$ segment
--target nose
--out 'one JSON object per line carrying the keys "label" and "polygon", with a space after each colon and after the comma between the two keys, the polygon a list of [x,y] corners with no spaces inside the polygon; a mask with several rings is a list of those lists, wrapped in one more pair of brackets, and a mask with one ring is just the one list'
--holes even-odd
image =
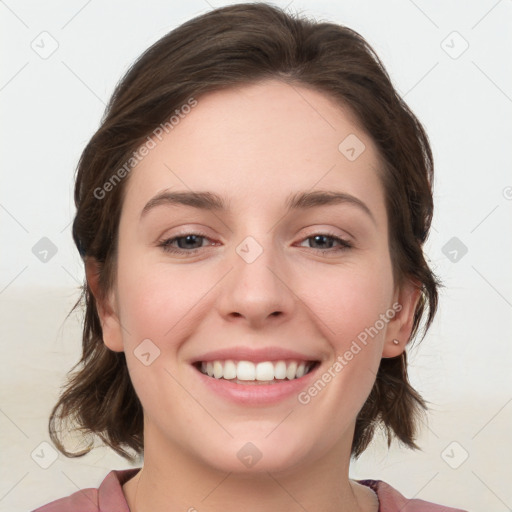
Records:
{"label": "nose", "polygon": [[223,281],[221,298],[218,303],[221,315],[229,322],[245,323],[251,327],[256,328],[264,327],[268,323],[276,325],[284,321],[291,316],[296,300],[290,271],[286,266],[284,259],[270,243],[263,244],[252,237],[248,237],[245,244],[240,244],[230,259],[231,270]]}

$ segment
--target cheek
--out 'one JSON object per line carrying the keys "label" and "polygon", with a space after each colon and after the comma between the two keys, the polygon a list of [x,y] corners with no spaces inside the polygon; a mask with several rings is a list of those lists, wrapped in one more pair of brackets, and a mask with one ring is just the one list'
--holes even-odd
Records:
{"label": "cheek", "polygon": [[136,343],[138,338],[149,338],[159,345],[164,342],[168,345],[173,339],[177,339],[187,323],[187,315],[201,307],[201,297],[205,295],[215,282],[214,275],[210,279],[201,270],[177,266],[171,271],[168,265],[141,261],[132,265],[127,260],[124,264],[120,261],[119,270],[118,288],[120,300],[120,314],[125,324],[126,329],[132,336],[127,337],[131,343]]}
{"label": "cheek", "polygon": [[390,262],[384,259],[362,268],[334,269],[329,273],[315,275],[313,288],[305,282],[303,296],[308,298],[309,304],[324,325],[327,339],[331,340],[334,348],[342,350],[362,333],[376,325],[380,336],[374,334],[374,338],[383,336],[386,330],[387,322],[382,323],[381,316],[391,309],[394,290],[394,286]]}
{"label": "cheek", "polygon": [[[332,406],[335,410],[340,410],[338,405],[340,400],[357,412],[368,395],[373,385],[381,358],[388,325],[396,313],[392,306],[394,287],[390,261],[383,258],[362,269],[349,269],[345,272],[333,271],[331,276],[327,275],[316,281],[315,292],[309,294],[309,306],[320,320],[317,325],[322,326],[322,334],[329,343],[332,355],[324,373],[320,377],[333,392],[327,393],[333,401]],[[324,399],[329,400],[326,393]]]}
{"label": "cheek", "polygon": [[199,272],[190,272],[190,280],[180,267],[171,273],[168,266],[145,262],[143,257],[136,262],[127,259],[119,262],[118,284],[119,312],[123,327],[122,333],[128,371],[135,390],[144,408],[146,414],[150,415],[164,409],[170,411],[176,409],[177,405],[186,403],[188,398],[172,376],[176,376],[176,354],[182,343],[190,337],[190,318],[195,317],[198,301],[205,292],[202,290]]}

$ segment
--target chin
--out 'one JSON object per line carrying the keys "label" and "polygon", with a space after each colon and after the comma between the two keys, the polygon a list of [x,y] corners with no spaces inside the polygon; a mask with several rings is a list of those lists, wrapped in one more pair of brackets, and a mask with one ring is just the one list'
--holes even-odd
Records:
{"label": "chin", "polygon": [[266,439],[262,435],[254,436],[246,435],[220,442],[214,442],[206,443],[205,453],[198,453],[199,457],[203,459],[206,464],[220,471],[251,475],[280,472],[285,472],[291,470],[307,457],[308,450],[302,442],[298,442],[301,436],[287,437],[288,443],[283,442],[283,436],[276,436],[275,440],[270,437]]}

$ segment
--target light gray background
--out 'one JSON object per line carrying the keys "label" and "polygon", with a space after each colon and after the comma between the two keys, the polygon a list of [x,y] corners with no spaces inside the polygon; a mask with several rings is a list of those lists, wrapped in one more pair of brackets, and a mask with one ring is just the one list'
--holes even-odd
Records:
{"label": "light gray background", "polygon": [[[510,478],[512,406],[511,361],[512,302],[511,255],[512,176],[511,172],[512,110],[512,2],[508,0],[431,2],[417,0],[377,1],[284,1],[274,3],[315,17],[348,25],[367,38],[384,62],[398,90],[424,124],[431,139],[436,164],[435,217],[427,251],[432,266],[444,283],[438,317],[424,341],[411,352],[411,381],[431,404],[431,412],[419,442],[423,451],[411,452],[394,444],[389,451],[380,437],[351,468],[351,477],[384,479],[405,495],[477,511],[504,511],[512,509]],[[48,445],[47,417],[66,375],[80,353],[80,317],[64,319],[77,297],[84,270],[71,239],[73,173],[81,151],[98,126],[106,103],[117,81],[143,50],[177,25],[212,8],[236,2],[207,1],[87,1],[0,1],[0,34],[5,56],[0,79],[0,102],[2,125],[2,179],[0,193],[1,258],[0,291],[3,366],[0,417],[2,459],[0,493],[0,511],[26,511],[85,487],[98,485],[110,469],[130,467],[124,460],[101,448],[81,459],[52,458],[54,453]],[[58,252],[41,261],[32,250],[43,236],[51,240]]]}

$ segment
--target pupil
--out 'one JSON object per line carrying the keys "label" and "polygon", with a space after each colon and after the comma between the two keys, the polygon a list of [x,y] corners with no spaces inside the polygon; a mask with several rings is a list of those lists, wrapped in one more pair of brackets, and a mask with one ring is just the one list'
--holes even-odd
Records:
{"label": "pupil", "polygon": [[194,240],[198,237],[195,235],[188,235],[185,237],[185,246],[190,248],[191,244],[193,245],[195,241],[197,244],[197,240]]}
{"label": "pupil", "polygon": [[315,239],[315,243],[318,243],[316,242],[320,241],[320,243],[323,238],[325,242],[325,236],[323,235],[317,235],[313,238]]}

